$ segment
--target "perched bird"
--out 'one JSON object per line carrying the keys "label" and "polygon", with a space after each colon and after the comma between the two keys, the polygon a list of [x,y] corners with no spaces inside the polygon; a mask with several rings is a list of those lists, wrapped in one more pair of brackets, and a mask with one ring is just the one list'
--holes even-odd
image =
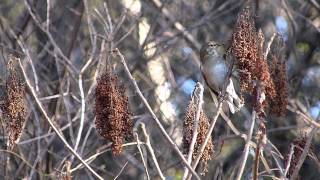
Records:
{"label": "perched bird", "polygon": [[[206,83],[209,87],[215,94],[219,94],[221,92],[225,82],[227,79],[229,64],[228,66],[227,62],[224,57],[225,51],[223,45],[217,43],[212,41],[202,46],[200,52],[201,70]],[[237,94],[234,87],[232,79],[230,79],[229,83],[226,88],[227,102],[231,113],[234,113],[239,110],[243,105],[241,98]]]}

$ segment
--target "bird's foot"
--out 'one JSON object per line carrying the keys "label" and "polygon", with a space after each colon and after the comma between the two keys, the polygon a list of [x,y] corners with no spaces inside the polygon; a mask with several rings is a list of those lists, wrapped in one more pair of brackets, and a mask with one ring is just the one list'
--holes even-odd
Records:
{"label": "bird's foot", "polygon": [[219,101],[223,101],[227,100],[227,96],[226,93],[222,93],[221,90],[218,95],[218,99]]}

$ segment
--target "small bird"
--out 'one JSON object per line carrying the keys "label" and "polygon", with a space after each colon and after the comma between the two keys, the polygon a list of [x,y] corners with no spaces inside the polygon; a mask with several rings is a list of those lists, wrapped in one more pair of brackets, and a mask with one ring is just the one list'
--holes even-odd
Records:
{"label": "small bird", "polygon": [[[208,86],[215,94],[219,94],[221,92],[225,82],[227,79],[229,65],[227,63],[224,56],[225,52],[224,46],[213,41],[212,41],[202,46],[200,52],[201,70],[204,78]],[[237,94],[234,87],[232,79],[230,79],[229,83],[226,88],[227,101],[230,111],[232,114],[239,110],[243,105],[241,98]]]}

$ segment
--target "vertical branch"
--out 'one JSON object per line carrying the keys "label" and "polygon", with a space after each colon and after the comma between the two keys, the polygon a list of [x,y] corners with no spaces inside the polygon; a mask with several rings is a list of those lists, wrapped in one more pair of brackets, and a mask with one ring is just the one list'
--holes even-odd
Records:
{"label": "vertical branch", "polygon": [[250,148],[250,141],[252,137],[254,126],[256,117],[256,113],[254,110],[252,113],[252,116],[250,128],[248,132],[246,143],[242,156],[241,161],[242,162],[239,169],[236,179],[239,180],[241,179],[246,163],[248,156]]}
{"label": "vertical branch", "polygon": [[258,176],[259,168],[260,156],[261,148],[260,139],[256,148],[255,157],[255,158],[253,170],[253,180],[258,180]]}
{"label": "vertical branch", "polygon": [[[197,108],[196,115],[194,120],[193,135],[191,143],[189,148],[187,160],[190,165],[191,165],[192,159],[192,155],[194,150],[194,146],[195,146],[198,134],[198,130],[199,124],[200,114],[202,110],[203,98],[203,93],[204,89],[202,85],[198,82],[194,90],[193,99],[194,100],[198,100],[197,103]],[[185,168],[183,176],[183,179],[186,179],[188,174],[188,170],[189,169]],[[199,94],[196,94],[197,93]]]}
{"label": "vertical branch", "polygon": [[[258,130],[256,137],[257,141],[258,141],[257,144],[255,156],[255,160],[253,168],[253,172],[254,180],[258,180],[259,167],[260,159],[260,155],[263,156],[263,147],[266,145],[267,141],[266,135],[266,131],[265,122],[264,124],[263,119],[261,119]],[[273,155],[272,151],[271,154]]]}
{"label": "vertical branch", "polygon": [[85,108],[85,97],[84,93],[83,86],[82,78],[83,74],[88,67],[92,61],[94,59],[90,58],[92,59],[89,59],[85,65],[84,65],[79,74],[79,79],[78,83],[80,92],[81,102],[81,110],[80,121],[80,125],[79,127],[77,136],[75,145],[74,150],[77,151],[81,138],[82,133],[84,124]]}
{"label": "vertical branch", "polygon": [[141,147],[141,142],[140,142],[138,134],[136,132],[134,133],[137,143],[137,147],[140,154],[141,158],[146,174],[148,180],[150,180],[150,178],[148,170],[146,161],[145,161]]}
{"label": "vertical branch", "polygon": [[49,31],[50,29],[49,30],[50,20],[50,0],[47,0],[47,13],[46,17],[47,15],[46,24],[46,28],[47,32],[51,32]]}
{"label": "vertical branch", "polygon": [[294,153],[294,146],[295,145],[291,144],[289,156],[286,167],[285,168],[284,173],[282,177],[284,179],[285,179],[291,165],[292,158]]}

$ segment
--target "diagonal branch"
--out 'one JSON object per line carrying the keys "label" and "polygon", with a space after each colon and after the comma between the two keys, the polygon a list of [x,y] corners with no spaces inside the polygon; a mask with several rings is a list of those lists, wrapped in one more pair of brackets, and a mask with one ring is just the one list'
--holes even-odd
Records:
{"label": "diagonal branch", "polygon": [[143,95],[137,84],[132,75],[127,65],[124,57],[119,50],[117,48],[113,50],[112,53],[117,56],[120,57],[120,61],[124,67],[125,69],[125,71],[133,85],[136,92],[137,92],[143,103],[146,107],[151,115],[156,124],[160,130],[162,134],[176,152],[179,156],[183,163],[192,173],[197,179],[201,179],[200,178],[195,171],[188,163],[184,156],[177,145],[170,137],[162,125],[160,121],[156,116],[151,107]]}

